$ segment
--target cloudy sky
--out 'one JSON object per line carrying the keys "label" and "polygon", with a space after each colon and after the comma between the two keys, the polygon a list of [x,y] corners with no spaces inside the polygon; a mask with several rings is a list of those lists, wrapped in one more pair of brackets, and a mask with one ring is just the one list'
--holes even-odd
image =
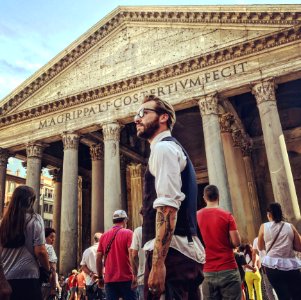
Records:
{"label": "cloudy sky", "polygon": [[[158,0],[143,0],[139,1],[135,0],[112,0],[108,1],[102,0],[42,0],[0,0],[0,101],[16,88],[20,84],[91,27],[118,6],[145,5],[205,5],[209,3],[212,5],[226,5],[231,4],[235,5],[246,4],[279,4],[287,2],[285,1],[264,1],[234,0],[230,1],[178,0],[170,0],[166,1]],[[289,4],[300,3],[300,1],[294,1],[290,0]],[[12,163],[10,163],[11,169],[15,169]]]}

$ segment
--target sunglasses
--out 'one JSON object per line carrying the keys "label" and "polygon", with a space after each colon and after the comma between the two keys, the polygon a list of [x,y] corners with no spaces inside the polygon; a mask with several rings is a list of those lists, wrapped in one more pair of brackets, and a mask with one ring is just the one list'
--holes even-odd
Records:
{"label": "sunglasses", "polygon": [[145,112],[150,111],[151,111],[155,112],[159,114],[163,112],[160,111],[155,109],[147,108],[141,108],[134,117],[134,121],[136,121],[136,120],[144,117],[145,113]]}

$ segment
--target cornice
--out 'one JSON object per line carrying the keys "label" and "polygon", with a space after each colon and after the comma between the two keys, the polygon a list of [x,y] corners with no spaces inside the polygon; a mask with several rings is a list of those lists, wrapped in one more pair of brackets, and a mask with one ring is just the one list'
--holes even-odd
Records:
{"label": "cornice", "polygon": [[[0,115],[5,114],[17,106],[47,83],[76,60],[84,54],[124,22],[154,23],[163,22],[184,24],[183,23],[207,24],[262,25],[294,26],[301,23],[301,10],[296,11],[293,6],[285,5],[282,8],[277,6],[277,11],[273,10],[273,6],[258,6],[263,11],[259,11],[250,6],[199,6],[195,7],[187,6],[174,7],[170,6],[162,7],[119,7],[106,17],[95,25],[85,34],[71,45],[70,51],[68,48],[50,62],[51,66],[48,68],[43,67],[44,72],[38,71],[36,76],[32,76],[25,87],[20,89],[17,93],[10,95],[4,100],[5,102],[0,108]],[[291,11],[284,11],[286,9]]]}
{"label": "cornice", "polygon": [[[260,52],[296,41],[301,39],[301,25],[299,25],[241,43],[217,50],[217,51],[196,56],[152,71],[134,76],[105,85],[98,88],[84,91],[80,93],[68,96],[49,103],[34,107],[8,115],[9,111],[18,105],[33,93],[43,86],[46,82],[58,74],[65,67],[69,64],[68,60],[74,61],[89,49],[89,43],[84,41],[77,49],[79,53],[75,49],[65,56],[65,60],[61,60],[35,80],[22,91],[7,102],[0,108],[0,116],[6,114],[0,120],[0,126],[4,126],[58,111],[65,108],[74,106],[101,98],[127,91],[152,83],[191,72],[242,57],[248,55],[256,54]],[[93,45],[104,36],[108,35],[108,30],[116,28],[120,21],[117,17],[120,13],[113,18],[106,27],[99,30],[88,38]],[[123,12],[123,19],[131,13]]]}

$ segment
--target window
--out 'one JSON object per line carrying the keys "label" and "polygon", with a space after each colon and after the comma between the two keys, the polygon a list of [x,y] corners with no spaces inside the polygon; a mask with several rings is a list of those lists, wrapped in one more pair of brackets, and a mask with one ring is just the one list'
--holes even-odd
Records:
{"label": "window", "polygon": [[44,211],[43,209],[44,213],[46,212],[47,214],[48,210],[48,204],[44,204]]}

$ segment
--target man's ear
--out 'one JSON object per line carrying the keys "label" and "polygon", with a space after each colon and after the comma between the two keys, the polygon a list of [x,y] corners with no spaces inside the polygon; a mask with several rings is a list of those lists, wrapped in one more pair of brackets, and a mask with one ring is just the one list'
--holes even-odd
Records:
{"label": "man's ear", "polygon": [[168,119],[169,119],[169,115],[166,113],[165,113],[161,115],[160,114],[159,121],[162,125],[162,123],[167,123]]}

